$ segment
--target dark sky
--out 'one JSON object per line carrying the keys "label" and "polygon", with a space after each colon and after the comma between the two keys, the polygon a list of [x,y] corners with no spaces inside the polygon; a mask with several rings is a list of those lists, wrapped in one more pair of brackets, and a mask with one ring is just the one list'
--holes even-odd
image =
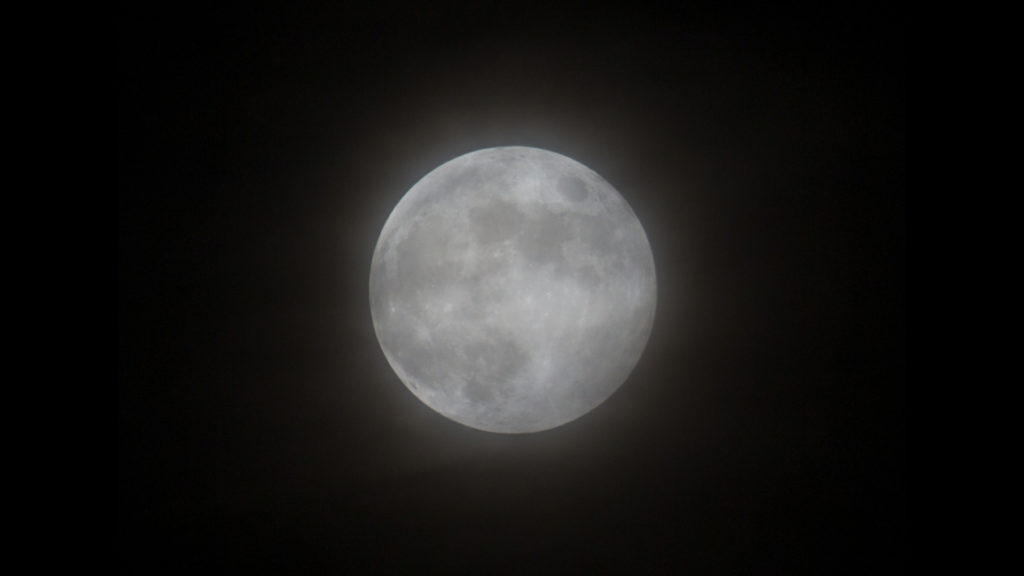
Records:
{"label": "dark sky", "polygon": [[[900,573],[908,559],[906,492],[906,101],[903,14],[864,6],[741,10],[602,8],[586,3],[522,2],[486,9],[481,2],[393,2],[345,3],[274,2],[242,10],[183,3],[131,3],[120,8],[117,74],[118,280],[117,514],[114,552],[123,573],[218,569],[240,573],[423,574],[769,574]],[[395,203],[422,175],[456,155],[499,144],[548,148],[588,165],[619,189],[646,228],[658,269],[658,310],[650,342],[634,373],[609,401],[576,422],[538,435],[493,435],[462,427],[423,406],[392,373],[374,337],[368,302],[369,264],[378,234]]]}

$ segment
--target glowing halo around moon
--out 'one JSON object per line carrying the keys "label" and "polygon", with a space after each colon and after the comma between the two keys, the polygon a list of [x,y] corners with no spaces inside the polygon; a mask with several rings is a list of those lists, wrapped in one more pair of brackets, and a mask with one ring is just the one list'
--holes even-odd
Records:
{"label": "glowing halo around moon", "polygon": [[533,147],[501,147],[478,150],[446,162],[419,180],[398,203],[382,229],[371,263],[369,290],[373,326],[387,360],[405,386],[426,405],[447,418],[476,429],[501,433],[527,433],[550,429],[579,418],[605,401],[623,384],[639,360],[651,332],[656,304],[656,281],[653,257],[642,225],[621,195],[593,170],[565,156]]}

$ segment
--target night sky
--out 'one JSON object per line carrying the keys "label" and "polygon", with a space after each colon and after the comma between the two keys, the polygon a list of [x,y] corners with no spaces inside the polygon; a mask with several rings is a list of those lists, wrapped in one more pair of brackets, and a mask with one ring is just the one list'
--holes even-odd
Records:
{"label": "night sky", "polygon": [[[123,574],[210,568],[244,573],[417,574],[768,574],[901,573],[909,558],[906,471],[906,70],[902,14],[864,6],[739,10],[604,8],[587,3],[523,2],[485,9],[482,2],[382,2],[354,8],[338,3],[274,2],[242,9],[182,3],[121,5],[117,21],[117,505],[114,553]],[[481,147],[529,145],[565,154],[601,174],[625,197],[646,229],[658,272],[658,309],[650,341],[633,374],[609,400],[578,421],[533,435],[491,435],[451,422],[420,403],[393,374],[376,340],[369,312],[368,269],[378,235],[393,206],[420,177],[451,158]]]}

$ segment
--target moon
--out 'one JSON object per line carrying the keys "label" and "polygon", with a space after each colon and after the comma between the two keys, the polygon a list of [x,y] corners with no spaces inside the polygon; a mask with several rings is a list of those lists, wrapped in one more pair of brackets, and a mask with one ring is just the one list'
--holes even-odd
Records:
{"label": "moon", "polygon": [[621,195],[597,173],[571,158],[543,149],[515,146],[477,150],[444,163],[419,180],[397,204],[381,231],[372,259],[369,285],[372,322],[384,355],[400,380],[422,403],[451,420],[479,430],[498,433],[532,433],[554,428],[579,418],[607,400],[625,381],[639,360],[651,333],[656,307],[656,277],[652,252],[642,225]]}

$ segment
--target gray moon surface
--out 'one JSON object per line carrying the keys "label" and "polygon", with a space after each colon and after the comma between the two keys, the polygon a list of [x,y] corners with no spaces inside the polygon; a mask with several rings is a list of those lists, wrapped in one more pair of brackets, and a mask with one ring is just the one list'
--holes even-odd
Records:
{"label": "gray moon surface", "polygon": [[387,360],[403,384],[426,405],[447,418],[476,429],[500,433],[526,433],[547,430],[575,420],[604,402],[623,384],[639,360],[650,335],[656,308],[656,279],[653,255],[642,225],[621,195],[603,178],[579,162],[551,151],[526,147],[501,147],[478,150],[446,162],[419,180],[398,203],[383,227],[372,260],[370,274],[370,307],[375,332]]}

